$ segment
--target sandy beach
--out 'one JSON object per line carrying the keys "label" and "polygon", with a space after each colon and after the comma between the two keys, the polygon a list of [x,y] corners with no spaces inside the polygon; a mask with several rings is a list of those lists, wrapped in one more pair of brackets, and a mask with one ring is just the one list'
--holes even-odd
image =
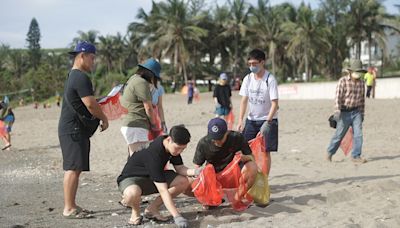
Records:
{"label": "sandy beach", "polygon": [[[252,206],[244,212],[235,212],[227,205],[205,212],[193,197],[180,196],[175,201],[179,209],[188,220],[191,227],[324,227],[368,228],[400,227],[400,120],[397,116],[400,111],[400,99],[366,100],[366,115],[363,127],[364,135],[363,156],[369,160],[366,164],[356,165],[339,150],[330,164],[325,160],[326,148],[335,130],[328,127],[328,118],[333,110],[333,100],[280,100],[279,121],[279,152],[272,154],[272,167],[269,179],[271,190],[271,203],[266,207]],[[62,183],[63,179],[62,160],[57,133],[57,127],[61,109],[54,105],[49,109],[40,108],[36,110],[31,106],[15,108],[16,120],[12,135],[12,150],[0,152],[0,227],[126,227],[131,210],[123,208],[117,203],[120,199],[120,194],[117,189],[116,180],[122,169],[127,157],[126,145],[120,133],[121,120],[110,121],[110,128],[104,132],[98,132],[92,137],[91,162],[91,171],[82,175],[77,197],[78,204],[95,212],[95,218],[84,220],[67,220],[62,217],[63,200]],[[206,134],[208,120],[213,117],[214,106],[211,93],[202,93],[199,100],[190,106],[186,104],[186,97],[179,94],[168,94],[163,98],[168,128],[178,124],[185,124],[193,137],[189,145],[182,155],[185,164],[190,167],[196,145],[199,139]],[[240,98],[236,90],[233,94],[233,105],[237,122]],[[141,227],[175,227],[174,223],[166,224],[155,224],[147,220]],[[168,215],[164,207],[163,214]]]}

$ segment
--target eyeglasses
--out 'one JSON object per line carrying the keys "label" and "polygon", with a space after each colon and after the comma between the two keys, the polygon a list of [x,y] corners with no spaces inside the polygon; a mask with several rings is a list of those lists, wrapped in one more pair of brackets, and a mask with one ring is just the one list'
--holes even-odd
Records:
{"label": "eyeglasses", "polygon": [[247,66],[254,66],[260,64],[260,61],[255,61],[250,60],[250,62],[249,60],[247,64],[249,65]]}

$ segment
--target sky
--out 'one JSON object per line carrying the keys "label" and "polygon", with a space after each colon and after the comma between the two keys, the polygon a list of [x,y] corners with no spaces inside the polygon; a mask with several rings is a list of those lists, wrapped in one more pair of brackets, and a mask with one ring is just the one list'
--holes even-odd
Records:
{"label": "sky", "polygon": [[[74,37],[78,36],[78,31],[85,31],[94,30],[98,31],[100,35],[116,35],[119,31],[122,35],[126,34],[127,25],[136,20],[135,16],[141,7],[148,13],[151,8],[151,0],[0,0],[0,43],[8,45],[12,48],[27,48],[26,37],[32,17],[37,19],[41,34],[41,38],[40,43],[42,48],[64,48],[70,45]],[[384,5],[389,13],[399,13],[399,10],[393,4],[399,4],[397,0],[385,0]],[[300,1],[292,0],[270,0],[272,5],[284,2],[289,2],[298,5]],[[305,3],[309,3],[313,9],[317,8],[319,4],[320,0],[304,0]],[[227,0],[206,0],[207,4],[216,4],[223,5]],[[256,5],[257,0],[246,0],[249,4]],[[158,2],[163,0],[154,0]]]}

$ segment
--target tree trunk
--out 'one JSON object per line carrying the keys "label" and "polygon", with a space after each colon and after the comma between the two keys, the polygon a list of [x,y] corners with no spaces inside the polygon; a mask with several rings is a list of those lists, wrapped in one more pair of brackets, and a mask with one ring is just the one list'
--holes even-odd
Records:
{"label": "tree trunk", "polygon": [[275,43],[272,41],[271,41],[269,46],[270,46],[269,50],[270,54],[270,56],[272,63],[272,74],[276,76],[275,74],[276,72],[276,67],[275,56],[275,52],[276,48],[275,47]]}
{"label": "tree trunk", "polygon": [[372,37],[370,32],[368,35],[368,66],[371,66],[371,59],[372,55],[371,53],[371,49]]}
{"label": "tree trunk", "polygon": [[309,82],[311,77],[310,78],[309,65],[308,54],[305,53],[305,65],[306,77],[306,81]]}
{"label": "tree trunk", "polygon": [[234,61],[233,68],[233,77],[235,78],[237,75],[237,68],[238,52],[238,34],[236,30],[235,35],[235,41],[234,45],[235,51]]}
{"label": "tree trunk", "polygon": [[361,58],[361,40],[358,40],[356,46],[357,44],[356,49],[356,59],[360,60]]}

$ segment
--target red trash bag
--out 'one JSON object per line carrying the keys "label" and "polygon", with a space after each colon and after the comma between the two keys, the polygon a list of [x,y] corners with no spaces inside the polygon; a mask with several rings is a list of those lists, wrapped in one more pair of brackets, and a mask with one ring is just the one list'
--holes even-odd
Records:
{"label": "red trash bag", "polygon": [[217,174],[217,180],[220,182],[225,194],[233,209],[237,211],[242,211],[248,208],[248,206],[252,203],[252,199],[250,195],[246,194],[247,193],[247,189],[244,178],[242,176],[240,168],[238,164],[241,158],[241,154],[236,154],[234,158],[222,171]]}
{"label": "red trash bag", "polygon": [[0,137],[2,137],[6,135],[7,133],[7,131],[6,126],[4,122],[0,120]]}
{"label": "red trash bag", "polygon": [[163,132],[161,124],[161,120],[159,116],[158,106],[154,105],[153,106],[153,113],[155,121],[155,124],[157,128],[157,130],[150,129],[152,130],[149,131],[148,138],[150,140],[152,140],[163,134]]}
{"label": "red trash bag", "polygon": [[219,206],[222,202],[223,193],[221,185],[217,180],[216,175],[214,168],[212,164],[207,164],[200,174],[198,178],[195,179],[191,186],[194,194],[196,198],[201,204],[211,206]]}
{"label": "red trash bag", "polygon": [[120,96],[120,92],[123,86],[124,85],[119,85],[114,87],[106,97],[101,98],[98,102],[102,110],[109,120],[114,120],[120,118],[120,117],[128,112],[126,108],[121,105],[119,100]]}
{"label": "red trash bag", "polygon": [[261,134],[257,134],[257,136],[253,139],[249,141],[249,145],[252,151],[252,153],[255,159],[255,161],[259,169],[262,173],[267,174],[268,166],[268,160],[265,148],[265,142],[264,138]]}
{"label": "red trash bag", "polygon": [[228,128],[228,130],[232,130],[233,129],[234,119],[233,109],[231,109],[229,113],[226,117],[226,121]]}
{"label": "red trash bag", "polygon": [[353,144],[353,131],[351,126],[346,133],[344,137],[341,142],[340,147],[346,156],[348,155],[352,148]]}
{"label": "red trash bag", "polygon": [[239,166],[238,163],[240,162],[241,156],[240,154],[236,154],[231,162],[220,172],[216,175],[217,180],[221,183],[222,187],[225,188],[235,188],[239,187],[239,180],[241,175],[241,171]]}
{"label": "red trash bag", "polygon": [[239,186],[236,188],[223,188],[224,194],[225,192],[226,197],[231,204],[232,208],[236,211],[241,211],[245,210],[252,204],[253,200],[252,196],[249,194],[247,194],[248,189],[243,178],[240,178],[239,182],[240,182]]}

